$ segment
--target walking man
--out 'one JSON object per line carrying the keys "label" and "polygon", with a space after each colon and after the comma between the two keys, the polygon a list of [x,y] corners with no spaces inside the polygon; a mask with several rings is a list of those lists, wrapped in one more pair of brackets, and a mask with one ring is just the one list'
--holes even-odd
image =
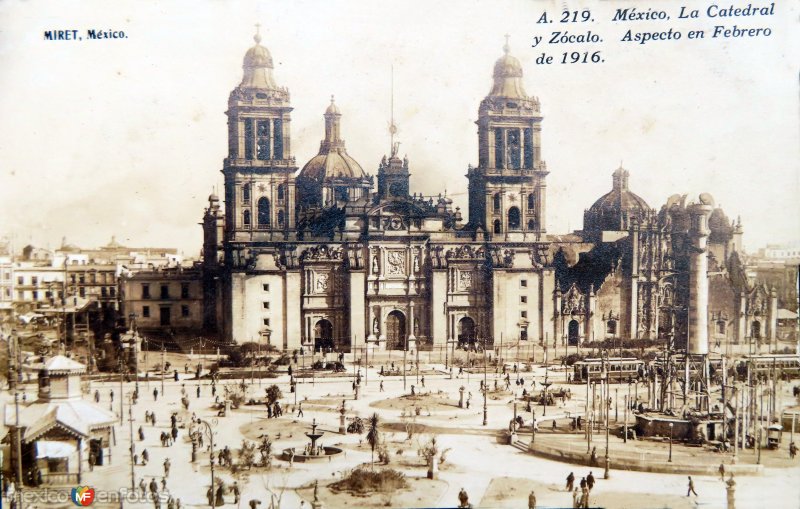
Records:
{"label": "walking man", "polygon": [[592,490],[595,483],[595,479],[592,472],[590,470],[590,472],[586,479],[588,490]]}
{"label": "walking man", "polygon": [[384,392],[384,383],[382,379],[380,382],[380,392]]}
{"label": "walking man", "polygon": [[169,476],[170,469],[171,465],[169,458],[166,458],[163,463],[164,473],[165,478]]}
{"label": "walking man", "polygon": [[297,417],[300,418],[304,416],[302,407],[302,403],[301,401],[298,405],[298,412]]}
{"label": "walking man", "polygon": [[570,472],[566,479],[566,489],[567,491],[571,491],[573,490],[575,477],[573,472]]}
{"label": "walking man", "polygon": [[725,481],[725,477],[724,479],[725,474],[725,470],[724,463],[721,463],[718,470],[720,474],[720,477],[722,481]]}
{"label": "walking man", "polygon": [[155,387],[153,391],[154,401],[157,401],[158,395],[158,389],[156,388]]}
{"label": "walking man", "polygon": [[200,398],[200,394],[201,390],[199,383],[198,386],[196,388],[196,397],[199,398]]}
{"label": "walking man", "polygon": [[687,497],[691,496],[690,495],[690,494],[694,494],[695,496],[699,496],[696,492],[694,487],[694,483],[691,477],[692,476],[688,476],[688,484]]}

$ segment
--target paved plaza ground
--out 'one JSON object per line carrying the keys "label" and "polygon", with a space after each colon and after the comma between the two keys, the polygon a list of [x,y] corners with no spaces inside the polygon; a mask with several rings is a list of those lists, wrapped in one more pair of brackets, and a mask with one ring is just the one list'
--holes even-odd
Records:
{"label": "paved plaza ground", "polygon": [[[345,374],[301,378],[295,394],[290,392],[288,375],[280,370],[277,378],[253,379],[244,371],[249,397],[262,398],[268,385],[278,384],[283,393],[284,416],[268,420],[264,405],[244,406],[218,418],[209,380],[182,374],[186,360],[174,355],[171,362],[180,369],[180,381],[165,380],[165,392],[154,402],[151,391],[162,388],[159,378],[139,382],[141,396],[132,413],[134,434],[143,425],[145,441],[134,438],[136,451],[149,450],[150,464],[134,467],[135,485],[141,480],[162,482],[164,460],[169,457],[172,467],[165,484],[170,495],[181,500],[182,508],[207,507],[206,491],[210,483],[209,455],[203,450],[191,464],[191,444],[183,427],[174,446],[162,447],[158,435],[170,429],[170,415],[175,411],[184,424],[190,422],[192,413],[213,423],[215,448],[230,447],[235,461],[243,439],[256,442],[266,433],[273,442],[273,469],[254,468],[235,473],[229,468],[215,468],[215,474],[229,485],[237,480],[242,493],[238,507],[246,507],[251,498],[261,500],[260,509],[269,509],[271,496],[280,497],[280,508],[312,507],[314,481],[319,481],[319,496],[325,507],[457,507],[459,490],[464,489],[474,507],[527,507],[528,495],[533,489],[540,507],[572,507],[572,495],[564,489],[566,476],[573,471],[578,481],[592,470],[598,481],[591,493],[591,505],[607,507],[726,507],[726,490],[718,475],[694,475],[697,497],[686,497],[687,477],[682,473],[653,473],[613,469],[614,454],[636,454],[643,463],[665,464],[668,444],[651,441],[623,442],[614,436],[610,441],[611,477],[604,481],[602,468],[549,460],[508,444],[505,436],[521,389],[512,383],[512,390],[491,391],[487,403],[488,425],[483,425],[482,369],[453,378],[436,359],[421,361],[426,386],[416,379],[416,370],[408,371],[404,387],[403,376],[379,376],[380,364],[401,361],[395,352],[391,361],[377,356],[368,372],[363,369],[359,400],[354,400],[351,363]],[[389,467],[403,472],[409,481],[408,489],[360,498],[333,492],[327,486],[358,466],[370,468],[371,450],[364,434],[339,434],[339,409],[344,399],[348,422],[357,415],[364,419],[377,411],[391,457]],[[782,450],[762,451],[763,475],[737,477],[737,507],[800,507],[800,463],[788,461],[786,434]],[[129,422],[117,426],[110,464],[85,472],[84,483],[101,490],[117,490],[131,486]],[[319,424],[321,445],[341,448],[344,452],[328,462],[304,463],[295,461],[292,465],[276,456],[285,448],[304,449],[312,420]],[[552,448],[586,450],[585,435],[570,432],[567,419],[559,419],[555,433],[539,407],[535,407],[540,430],[535,441]],[[575,385],[567,386],[565,372],[550,372],[549,380],[557,383],[550,388],[571,387],[573,398],[565,404],[548,407],[548,416],[583,412],[586,391]],[[435,434],[441,449],[450,449],[435,481],[426,479],[426,466],[417,449]],[[673,452],[676,468],[685,463],[730,463],[731,456],[675,444]],[[91,392],[99,389],[102,405],[110,406],[109,393],[112,387],[119,398],[119,382],[93,382]],[[543,381],[545,369],[538,367],[522,374],[528,391],[532,380]],[[593,437],[602,463],[605,433]],[[189,411],[182,410],[180,402],[182,387],[191,399]],[[738,462],[755,462],[755,454],[750,450],[740,453]],[[458,407],[459,388],[463,386],[469,409]],[[156,412],[156,426],[145,424],[145,411]],[[492,370],[486,375],[490,389],[501,376]],[[219,381],[217,394],[222,394],[222,385],[241,383],[240,379]],[[518,402],[517,411],[528,425],[530,416]],[[124,503],[130,507],[153,507],[152,503]],[[28,397],[35,397],[35,383],[27,386]],[[303,417],[298,419],[296,402],[302,402]],[[520,433],[519,441],[530,442],[530,434]],[[786,385],[784,399],[790,401],[791,386]],[[226,505],[233,505],[234,495],[226,494]],[[14,399],[5,390],[2,397],[6,403]],[[621,402],[617,418],[621,425],[623,411]],[[135,385],[128,383],[123,390],[130,393]],[[628,393],[626,384],[614,388]],[[119,412],[119,400],[115,398],[114,411]],[[202,394],[196,397],[198,383]],[[415,397],[409,396],[414,384]]]}

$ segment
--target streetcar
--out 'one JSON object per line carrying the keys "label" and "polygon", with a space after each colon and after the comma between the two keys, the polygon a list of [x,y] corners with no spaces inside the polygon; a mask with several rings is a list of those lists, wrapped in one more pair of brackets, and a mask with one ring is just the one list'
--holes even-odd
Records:
{"label": "streetcar", "polygon": [[609,381],[614,382],[623,382],[637,379],[644,373],[644,362],[636,358],[628,358],[613,357],[606,359],[594,358],[590,358],[580,361],[576,361],[573,365],[573,382],[580,383],[584,382],[588,379],[597,381],[601,379],[604,365],[607,371]]}
{"label": "streetcar", "polygon": [[754,355],[748,355],[739,360],[736,365],[736,371],[737,377],[741,380],[746,380],[748,375],[748,368],[753,376],[767,377],[774,376],[780,377],[785,376],[792,378],[800,377],[800,355],[794,354],[758,354]]}

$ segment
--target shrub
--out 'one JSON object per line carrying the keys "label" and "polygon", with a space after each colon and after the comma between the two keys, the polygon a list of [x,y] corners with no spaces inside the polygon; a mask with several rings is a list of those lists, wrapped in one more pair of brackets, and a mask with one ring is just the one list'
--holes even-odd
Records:
{"label": "shrub", "polygon": [[374,492],[389,493],[408,487],[407,481],[402,473],[392,469],[384,469],[377,472],[362,468],[356,468],[349,473],[346,477],[341,480],[330,485],[330,489],[336,492],[345,491],[360,495],[367,495]]}

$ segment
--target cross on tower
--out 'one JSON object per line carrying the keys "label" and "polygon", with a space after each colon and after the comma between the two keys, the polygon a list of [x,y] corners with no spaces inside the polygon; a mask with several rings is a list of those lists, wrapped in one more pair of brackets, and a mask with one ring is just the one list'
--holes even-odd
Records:
{"label": "cross on tower", "polygon": [[509,44],[510,34],[506,33],[504,36],[506,40],[505,43],[504,48],[503,48],[505,53],[509,53],[510,49]]}
{"label": "cross on tower", "polygon": [[256,29],[256,33],[254,37],[255,42],[258,44],[261,42],[260,29],[261,24],[260,23],[256,23],[255,25]]}

